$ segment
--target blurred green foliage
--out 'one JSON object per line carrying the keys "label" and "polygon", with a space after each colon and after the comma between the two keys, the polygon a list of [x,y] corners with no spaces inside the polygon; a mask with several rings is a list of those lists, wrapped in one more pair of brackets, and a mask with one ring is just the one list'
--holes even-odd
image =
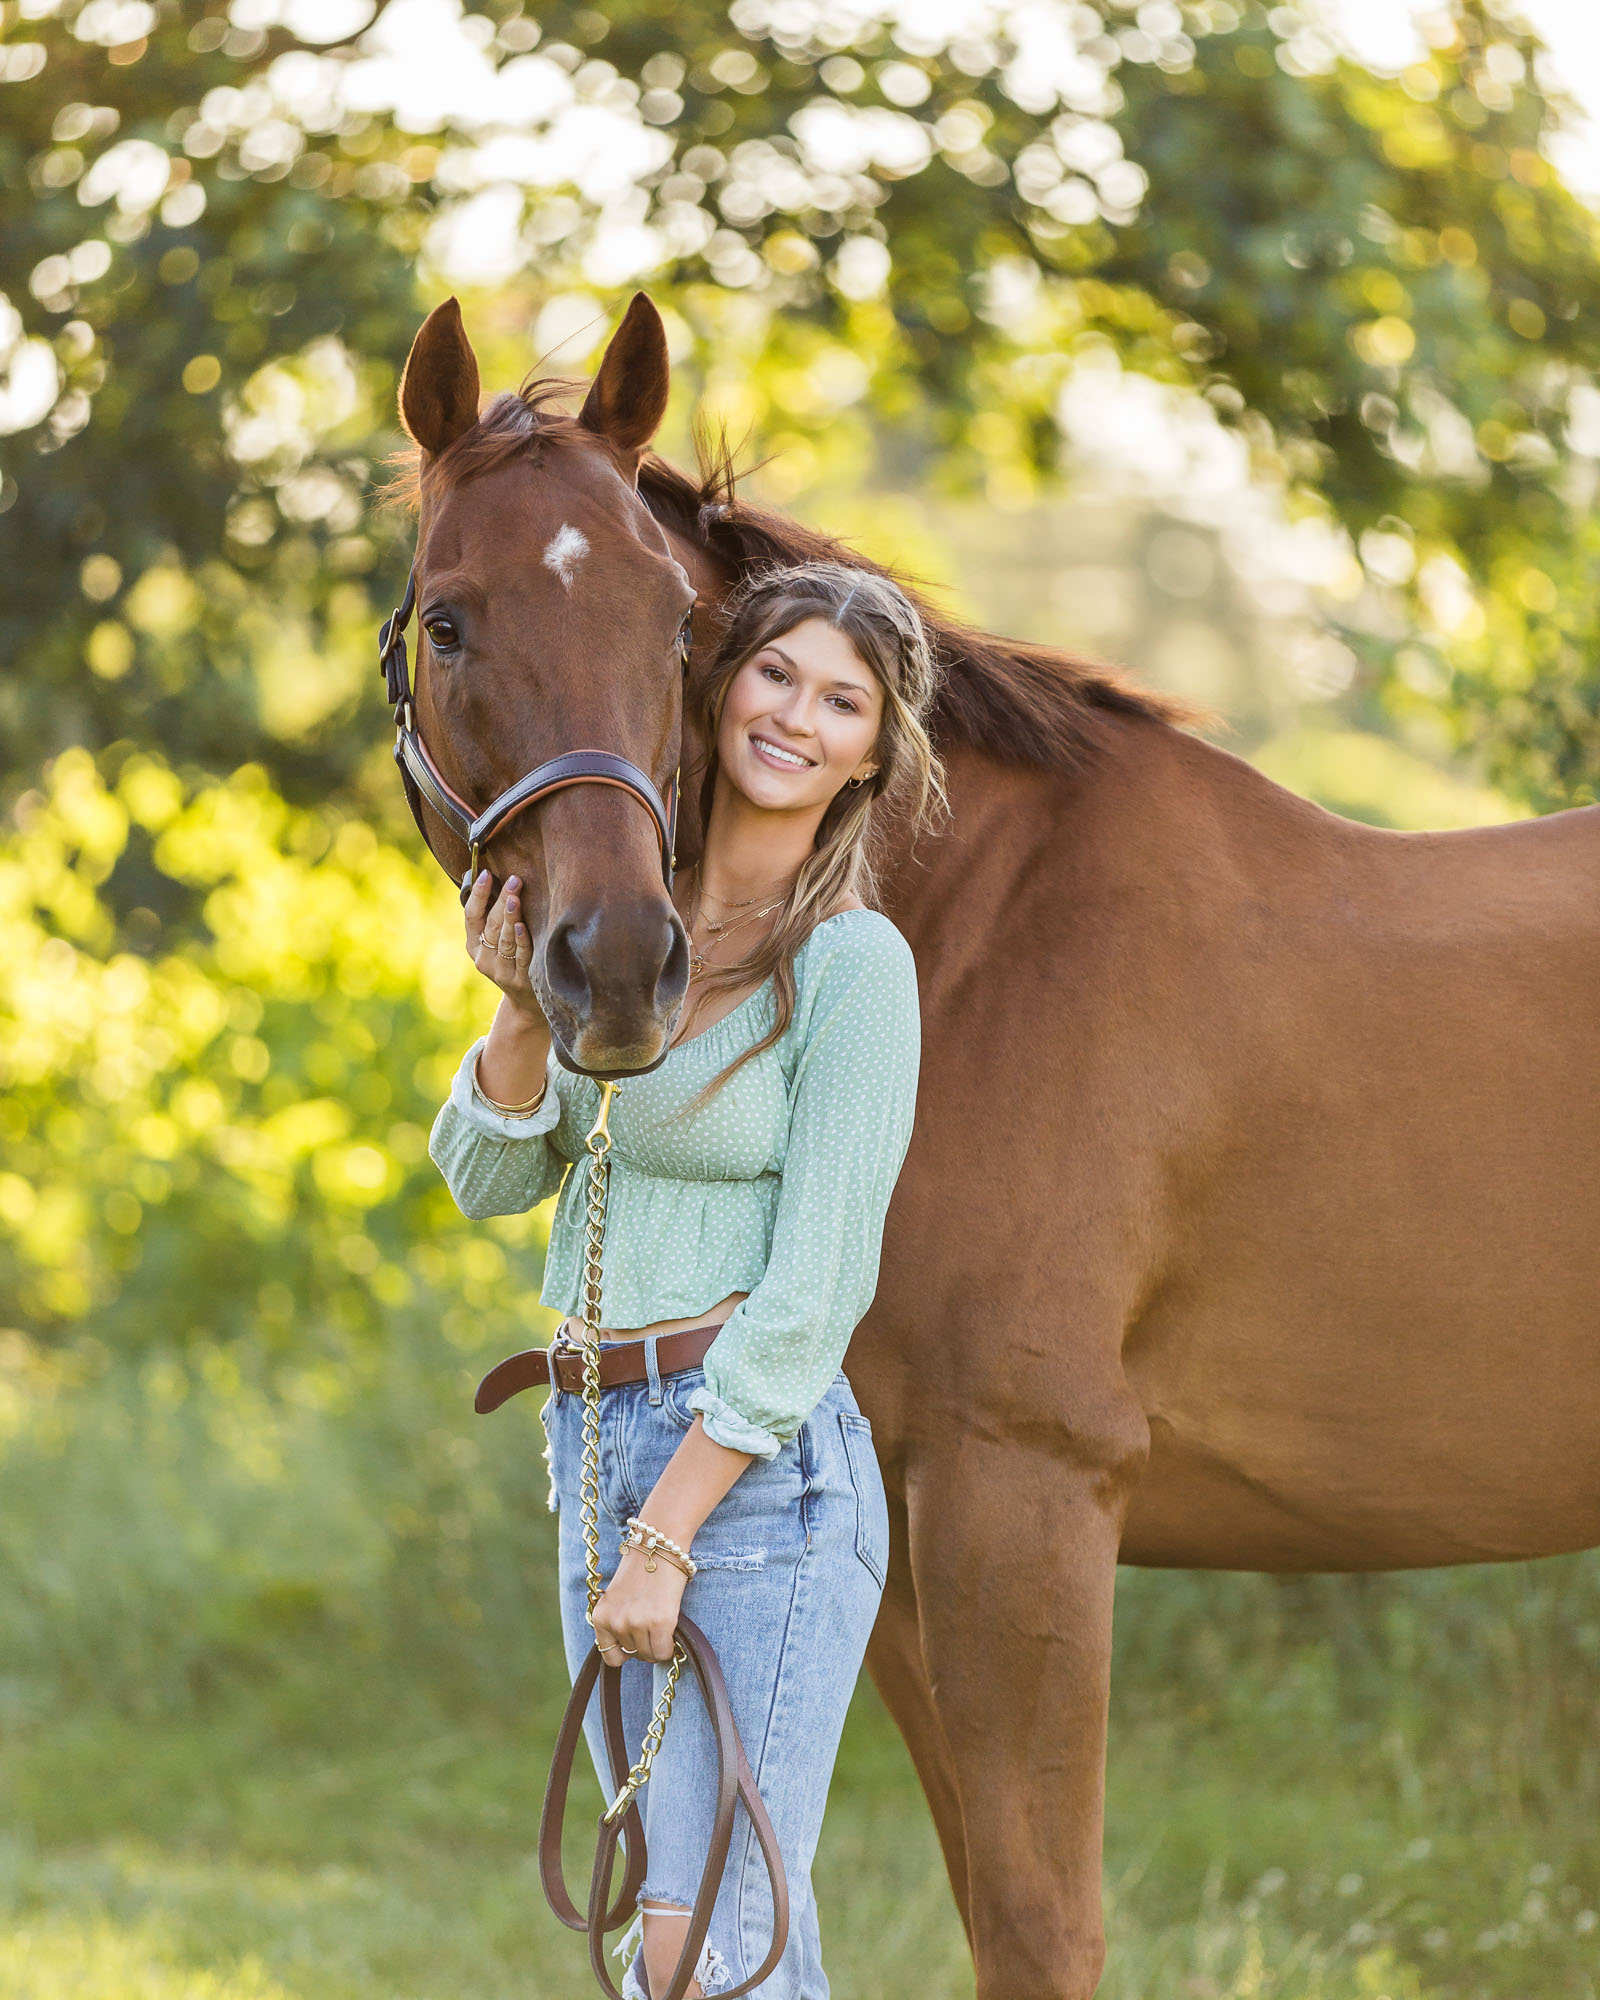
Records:
{"label": "blurred green foliage", "polygon": [[[350,576],[371,566],[371,548],[358,534],[375,445],[388,437],[395,369],[415,319],[415,230],[358,176],[352,145],[337,176],[328,158],[337,141],[305,133],[293,175],[260,157],[252,172],[192,131],[207,93],[246,90],[293,41],[283,34],[249,36],[250,62],[225,52],[221,12],[162,6],[148,36],[108,50],[100,34],[121,32],[114,9],[31,10],[23,21],[11,6],[4,39],[13,64],[30,46],[47,57],[37,76],[0,84],[0,283],[28,341],[47,343],[59,383],[49,411],[5,442],[0,540],[10,580],[0,607],[0,653],[11,663],[0,721],[11,755],[27,770],[45,750],[132,737],[222,773],[268,749],[282,778],[321,790],[343,781],[360,741],[273,723],[274,645],[261,643],[269,610],[280,647],[337,650]],[[271,435],[241,439],[239,423],[253,416]]]}
{"label": "blurred green foliage", "polygon": [[[488,1686],[491,1659],[520,1657],[521,1579],[543,1531],[544,1473],[536,1450],[504,1481],[475,1481],[478,1445],[466,1432],[476,1363],[547,1335],[551,1315],[534,1304],[544,1243],[543,1214],[468,1226],[426,1155],[427,1130],[464,1043],[486,1023],[489,996],[459,944],[460,913],[445,882],[341,813],[288,808],[254,766],[188,787],[153,757],[130,755],[109,783],[85,751],[56,758],[45,789],[24,795],[0,869],[0,1557],[9,1609],[0,1632],[0,1712],[92,1699],[137,1707],[188,1702],[230,1669],[255,1674],[314,1634],[450,1676],[465,1645]],[[136,855],[141,877],[197,899],[192,934],[169,947],[143,904],[127,920],[147,950],[120,949],[104,888]]]}
{"label": "blurred green foliage", "polygon": [[[47,788],[20,801],[21,829],[0,864],[0,1127],[6,1140],[0,1186],[0,1288],[17,1323],[38,1336],[82,1329],[117,1353],[251,1336],[267,1357],[312,1363],[302,1312],[311,1300],[332,1327],[375,1341],[406,1314],[439,1315],[444,1334],[509,1340],[525,1329],[516,1303],[536,1276],[542,1234],[530,1217],[482,1229],[465,1226],[426,1155],[426,1133],[462,1047],[483,1024],[489,996],[462,949],[455,900],[429,867],[381,844],[361,821],[286,807],[254,766],[187,790],[168,768],[143,754],[127,758],[113,786],[81,750],[54,760]],[[144,878],[198,898],[197,937],[166,948],[151,909],[138,904],[128,923],[145,928],[146,952],[120,950],[103,889],[133,853]]]}
{"label": "blurred green foliage", "polygon": [[[867,463],[985,488],[998,505],[1020,505],[1057,462],[1056,396],[1073,363],[1094,347],[1206,397],[1298,508],[1340,523],[1363,558],[1341,618],[1373,677],[1387,683],[1402,640],[1412,655],[1393,697],[1442,717],[1502,785],[1543,806],[1591,796],[1599,687],[1591,576],[1600,316],[1595,216],[1563,189],[1540,147],[1558,112],[1533,40],[1503,5],[1467,0],[1432,19],[1430,56],[1394,80],[1337,59],[1308,16],[1243,0],[1040,9],[989,35],[951,36],[912,11],[827,14],[765,0],[469,9],[486,70],[533,139],[572,145],[571,175],[498,142],[517,119],[352,109],[341,85],[361,46],[301,47],[273,7],[67,4],[5,15],[0,225],[12,379],[47,394],[3,449],[0,647],[12,661],[0,722],[24,770],[63,744],[131,739],[218,774],[254,758],[299,797],[352,783],[378,718],[349,635],[371,611],[354,579],[399,567],[361,497],[391,445],[394,376],[420,312],[413,271],[434,227],[488,187],[521,205],[521,256],[482,307],[492,356],[520,371],[532,312],[575,287],[599,308],[638,273],[673,314],[690,386],[804,470]],[[620,184],[584,165],[569,113],[604,122],[631,163]]]}

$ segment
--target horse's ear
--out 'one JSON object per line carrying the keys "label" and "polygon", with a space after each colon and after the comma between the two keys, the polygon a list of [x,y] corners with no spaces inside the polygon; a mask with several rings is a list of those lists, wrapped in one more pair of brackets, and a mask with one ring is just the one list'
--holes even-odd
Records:
{"label": "horse's ear", "polygon": [[399,394],[400,415],[405,428],[424,453],[435,457],[475,424],[478,418],[479,374],[476,357],[464,331],[459,303],[453,296],[434,309],[416,335],[402,378]]}
{"label": "horse's ear", "polygon": [[660,425],[667,404],[670,370],[665,331],[660,314],[646,294],[637,291],[609,344],[578,418],[581,424],[613,445],[636,465]]}

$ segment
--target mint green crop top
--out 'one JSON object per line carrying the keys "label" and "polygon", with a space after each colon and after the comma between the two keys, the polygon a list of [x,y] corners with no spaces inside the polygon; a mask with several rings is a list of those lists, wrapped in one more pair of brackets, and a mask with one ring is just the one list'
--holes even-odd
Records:
{"label": "mint green crop top", "polygon": [[[824,1394],[875,1291],[885,1213],[911,1137],[920,1058],[920,1020],[914,958],[901,932],[878,911],[851,908],[819,923],[795,954],[796,1000],[792,1020],[779,1041],[739,1069],[691,1120],[672,1117],[709,1078],[772,1027],[776,1002],[770,980],[702,1032],[673,1047],[655,1072],[623,1080],[614,1095],[601,1325],[624,1330],[705,1312],[734,1291],[745,1291],[705,1355],[705,1381],[688,1399],[714,1442],[767,1459],[776,1455]],[[581,1310],[585,1177],[585,1140],[598,1107],[599,1085],[548,1060],[545,1098],[532,1116],[506,1119],[488,1108],[471,1085],[481,1038],[466,1054],[432,1130],[429,1149],[462,1212],[473,1218],[526,1211],[558,1191],[540,1303],[575,1317]]]}

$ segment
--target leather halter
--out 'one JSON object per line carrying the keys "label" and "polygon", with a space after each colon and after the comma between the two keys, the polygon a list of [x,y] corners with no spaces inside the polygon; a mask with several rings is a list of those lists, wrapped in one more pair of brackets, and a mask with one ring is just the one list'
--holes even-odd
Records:
{"label": "leather halter", "polygon": [[[380,664],[396,726],[394,753],[411,813],[429,851],[433,852],[423,812],[424,804],[468,847],[469,863],[460,885],[461,902],[466,902],[479,869],[480,853],[511,819],[555,791],[574,784],[599,783],[617,786],[638,800],[650,814],[660,843],[664,883],[670,895],[674,880],[676,819],[681,786],[681,765],[675,770],[665,807],[650,774],[619,754],[598,748],[581,748],[558,753],[516,780],[478,813],[447,782],[428,749],[417,725],[405,629],[416,608],[415,568],[411,569],[402,601],[379,630]],[[693,605],[683,618],[677,638],[682,676],[688,676]]]}

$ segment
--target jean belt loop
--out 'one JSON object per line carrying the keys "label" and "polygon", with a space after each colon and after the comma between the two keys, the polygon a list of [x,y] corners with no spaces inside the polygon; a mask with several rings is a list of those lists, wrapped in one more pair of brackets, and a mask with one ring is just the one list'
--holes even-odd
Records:
{"label": "jean belt loop", "polygon": [[658,1335],[650,1335],[645,1339],[644,1344],[648,1384],[648,1402],[653,1407],[662,1403],[662,1381],[658,1360],[657,1349]]}

